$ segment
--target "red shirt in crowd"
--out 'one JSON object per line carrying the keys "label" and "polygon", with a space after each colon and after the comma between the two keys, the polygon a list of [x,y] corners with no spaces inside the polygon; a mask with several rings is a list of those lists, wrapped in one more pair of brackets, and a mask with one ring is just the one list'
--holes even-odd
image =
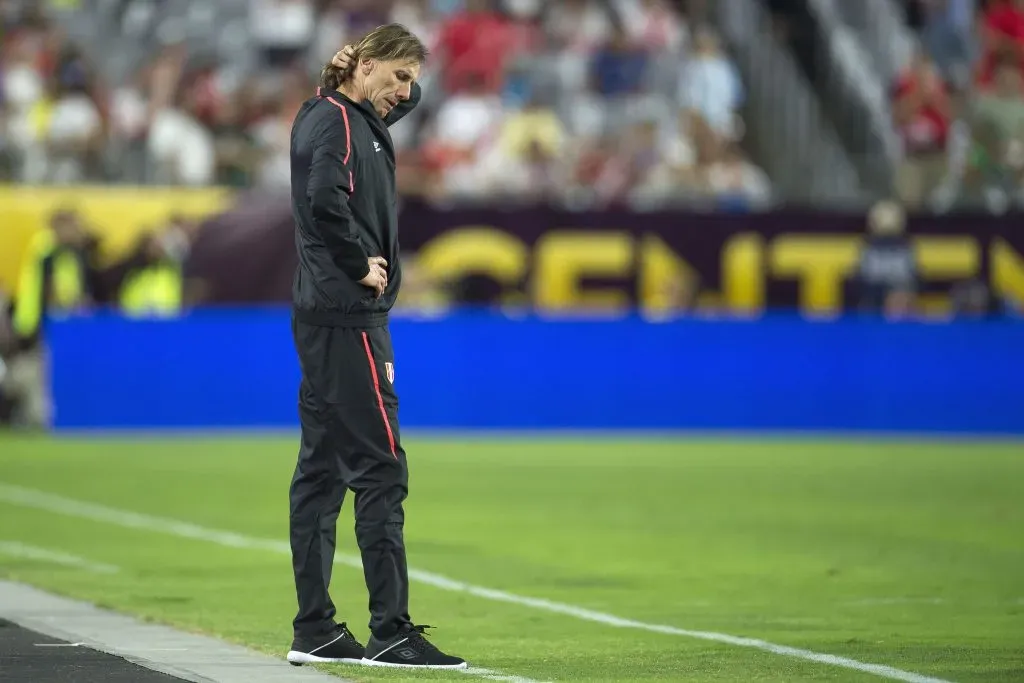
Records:
{"label": "red shirt in crowd", "polygon": [[482,76],[490,91],[500,86],[509,38],[509,23],[498,14],[490,12],[463,12],[454,16],[443,26],[439,41],[447,63],[445,75],[448,92],[455,92],[462,89],[468,75]]}
{"label": "red shirt in crowd", "polygon": [[1014,49],[1024,65],[1024,9],[1018,7],[1012,2],[1007,1],[991,7],[985,14],[982,22],[986,40],[986,50],[980,61],[977,81],[980,86],[985,87],[991,86],[1000,47],[1005,52],[1007,48]]}
{"label": "red shirt in crowd", "polygon": [[904,145],[905,152],[909,155],[917,153],[945,150],[948,138],[951,124],[948,112],[948,90],[942,81],[937,82],[935,93],[930,95],[919,90],[925,87],[917,73],[907,71],[898,78],[894,88],[893,99],[896,104],[918,96],[922,98],[909,117],[898,124],[898,130]]}
{"label": "red shirt in crowd", "polygon": [[985,28],[998,34],[1012,38],[1018,41],[1024,42],[1024,9],[1019,8],[1012,3],[1008,2],[994,6],[988,10],[984,19]]}

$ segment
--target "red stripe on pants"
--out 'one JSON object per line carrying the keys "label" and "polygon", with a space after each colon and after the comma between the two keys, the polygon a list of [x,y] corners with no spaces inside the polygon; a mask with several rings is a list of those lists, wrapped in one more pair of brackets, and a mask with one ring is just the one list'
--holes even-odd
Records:
{"label": "red stripe on pants", "polygon": [[362,336],[368,360],[370,367],[379,407],[385,427],[387,431],[390,448],[393,456],[397,459],[394,435],[390,423],[384,404],[382,394],[380,388],[379,378],[375,362],[372,353],[368,336],[366,332],[362,332]]}

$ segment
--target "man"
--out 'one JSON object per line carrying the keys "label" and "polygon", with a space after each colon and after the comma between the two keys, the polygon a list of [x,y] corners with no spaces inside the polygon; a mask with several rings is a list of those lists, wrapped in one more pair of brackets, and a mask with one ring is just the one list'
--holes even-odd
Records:
{"label": "man", "polygon": [[881,201],[870,210],[868,225],[869,235],[861,251],[856,273],[853,278],[856,291],[857,307],[861,312],[872,315],[884,315],[891,318],[903,318],[913,311],[918,285],[918,266],[912,242],[905,234],[905,216],[902,208],[893,201]]}
{"label": "man", "polygon": [[1019,59],[1005,57],[996,62],[993,88],[977,93],[971,103],[970,120],[974,145],[972,157],[974,176],[985,184],[985,188],[1011,192],[1019,186],[1024,166],[1021,151],[1024,146],[1024,83]]}
{"label": "man", "polygon": [[17,342],[11,321],[13,309],[13,305],[10,301],[3,287],[0,285],[0,426],[7,424],[11,421],[15,405],[13,397],[9,395],[10,387],[4,385],[8,375],[8,369],[5,357],[9,358],[16,348]]}
{"label": "man", "polygon": [[902,158],[896,169],[895,190],[900,200],[910,209],[920,209],[931,198],[934,191],[939,188],[948,174],[948,154],[953,116],[951,92],[931,58],[923,49],[919,49],[909,67],[897,78],[892,99],[893,122],[902,144]]}
{"label": "man", "polygon": [[30,427],[41,429],[50,425],[52,408],[46,388],[46,360],[43,337],[44,325],[47,316],[69,314],[90,306],[95,300],[96,272],[93,266],[95,244],[74,212],[61,209],[52,215],[49,229],[39,231],[32,240],[20,271],[12,322],[13,331],[17,339],[17,347],[8,358],[6,378],[7,392],[20,406],[19,421]]}
{"label": "man", "polygon": [[[292,197],[299,262],[293,288],[293,332],[302,372],[299,407],[303,436],[290,492],[290,536],[299,609],[293,623],[295,638],[287,660],[296,665],[312,662],[356,662],[378,666],[465,669],[465,660],[444,654],[423,637],[425,627],[413,625],[408,613],[408,583],[403,527],[408,475],[406,456],[400,441],[394,380],[394,359],[387,317],[402,281],[398,260],[395,154],[388,128],[415,107],[421,94],[416,81],[428,50],[404,27],[389,24],[373,30],[353,49],[347,69],[336,61],[324,67],[317,95],[304,103],[294,120],[291,145]],[[336,609],[328,593],[335,545],[337,519],[347,488],[355,493],[356,533],[369,595],[370,635],[365,650],[343,623],[335,623]]]}

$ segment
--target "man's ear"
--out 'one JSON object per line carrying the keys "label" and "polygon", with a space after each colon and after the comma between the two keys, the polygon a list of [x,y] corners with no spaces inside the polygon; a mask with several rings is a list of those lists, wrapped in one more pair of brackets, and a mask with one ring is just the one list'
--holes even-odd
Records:
{"label": "man's ear", "polygon": [[368,75],[373,72],[376,66],[376,60],[372,59],[365,59],[360,62],[360,67],[364,75]]}

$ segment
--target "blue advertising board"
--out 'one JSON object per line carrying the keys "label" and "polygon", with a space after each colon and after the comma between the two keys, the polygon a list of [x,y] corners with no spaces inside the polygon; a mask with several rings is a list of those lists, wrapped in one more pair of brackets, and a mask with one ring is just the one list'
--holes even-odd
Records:
{"label": "blue advertising board", "polygon": [[[551,320],[462,313],[431,320],[393,318],[391,327],[396,352],[395,383],[403,428],[527,430],[565,429],[854,431],[1024,434],[1024,324],[1018,321],[959,322],[951,324],[843,319],[817,323],[794,316],[771,316],[747,322],[691,319],[652,324],[636,318],[609,320]],[[297,424],[298,371],[287,308],[200,311],[175,320],[134,321],[108,314],[51,322],[48,328],[57,429],[141,429],[294,428]]]}

